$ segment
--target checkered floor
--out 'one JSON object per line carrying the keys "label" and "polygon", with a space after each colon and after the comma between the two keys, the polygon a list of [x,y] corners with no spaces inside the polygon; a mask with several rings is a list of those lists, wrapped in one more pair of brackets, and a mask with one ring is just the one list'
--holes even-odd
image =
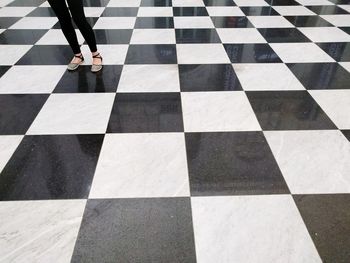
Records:
{"label": "checkered floor", "polygon": [[93,27],[105,64],[103,71],[95,75],[90,72],[91,59],[85,41],[77,31],[87,63],[76,72],[66,72],[66,66],[72,55],[55,16],[45,0],[0,0],[0,262],[141,262],[203,262],[207,263],[242,262],[350,262],[350,0],[85,0],[86,14]]}

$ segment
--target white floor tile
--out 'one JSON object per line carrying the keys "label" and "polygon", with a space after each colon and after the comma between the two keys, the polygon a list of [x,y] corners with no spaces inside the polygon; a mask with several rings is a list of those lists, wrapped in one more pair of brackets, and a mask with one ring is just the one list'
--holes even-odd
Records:
{"label": "white floor tile", "polygon": [[266,43],[266,42],[265,38],[261,35],[257,29],[253,28],[216,28],[218,34],[219,34],[220,38],[223,43],[234,43],[238,44],[243,43]]}
{"label": "white floor tile", "polygon": [[176,44],[175,34],[175,30],[173,29],[134,29],[133,32],[130,42],[132,44]]}
{"label": "white floor tile", "polygon": [[10,27],[10,29],[49,29],[53,27],[58,21],[59,20],[55,17],[24,17]]}
{"label": "white floor tile", "polygon": [[244,14],[239,7],[235,6],[227,6],[222,7],[220,6],[207,6],[206,8],[209,14],[209,16],[244,16]]}
{"label": "white floor tile", "polygon": [[[106,65],[120,65],[124,64],[127,53],[128,47],[128,45],[98,45],[98,50],[103,58],[103,64]],[[92,56],[87,54],[91,54],[89,47],[87,45],[83,45],[81,48],[83,54],[85,54],[84,60],[85,58],[85,64],[90,65],[92,64]]]}
{"label": "white floor tile", "polygon": [[[61,29],[51,29],[35,44],[38,45],[69,45]],[[85,40],[79,30],[75,30],[75,31],[77,35],[78,41],[80,45],[84,43]]]}
{"label": "white floor tile", "polygon": [[0,65],[12,65],[16,63],[20,58],[32,48],[32,45],[0,45]]}
{"label": "white floor tile", "polygon": [[134,17],[100,17],[93,27],[95,29],[133,29],[135,24],[136,18]]}
{"label": "white floor tile", "polygon": [[173,16],[173,11],[172,7],[140,7],[137,16],[140,17],[169,17]]}
{"label": "white floor tile", "polygon": [[36,7],[11,7],[7,6],[0,9],[0,17],[23,17],[27,15],[32,12],[35,8]]}
{"label": "white floor tile", "polygon": [[11,135],[7,136],[0,136],[0,173],[6,164],[8,162],[12,155],[15,151],[17,147],[20,143],[23,137],[24,136],[14,135]]}
{"label": "white floor tile", "polygon": [[249,16],[248,18],[253,25],[257,28],[288,28],[293,27],[295,26],[288,21],[288,20],[281,16]]}
{"label": "white floor tile", "polygon": [[[342,15],[340,14],[336,14],[338,15],[323,15],[319,16],[321,17],[335,26],[340,27],[350,27],[350,14],[346,14]],[[350,6],[346,11],[350,12]],[[344,7],[343,8],[344,10]]]}
{"label": "white floor tile", "polygon": [[210,17],[174,17],[174,22],[175,28],[214,28],[214,25]]}
{"label": "white floor tile", "polygon": [[311,40],[314,42],[319,42],[317,43],[326,42],[350,42],[350,35],[346,33],[340,29],[336,27],[300,27],[302,28],[298,28],[301,32]]}
{"label": "white floor tile", "polygon": [[297,5],[295,6],[273,6],[273,7],[280,15],[285,16],[304,16],[317,15],[309,9],[303,6],[299,6]]}
{"label": "white floor tile", "polygon": [[178,44],[177,47],[178,64],[206,64],[227,63],[231,63],[224,48],[222,44]]}
{"label": "white floor tile", "polygon": [[267,2],[263,0],[234,0],[234,2],[235,2],[237,6],[245,6],[243,7],[248,6],[248,7],[251,6],[269,6]]}
{"label": "white floor tile", "polygon": [[107,6],[108,7],[139,7],[141,2],[141,0],[110,0]]}
{"label": "white floor tile", "polygon": [[204,6],[204,4],[203,0],[172,0],[172,6],[175,7],[189,7]]}

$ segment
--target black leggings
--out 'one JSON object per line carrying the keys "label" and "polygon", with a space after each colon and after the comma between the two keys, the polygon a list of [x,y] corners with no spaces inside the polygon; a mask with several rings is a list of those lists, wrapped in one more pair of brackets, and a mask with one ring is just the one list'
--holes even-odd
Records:
{"label": "black leggings", "polygon": [[67,7],[66,0],[48,0],[48,1],[55,13],[58,18],[63,32],[66,38],[74,53],[75,54],[81,53],[80,47],[78,41],[76,33],[72,24],[70,13],[71,13],[73,19],[86,41],[92,53],[97,51],[96,41],[94,33],[90,25],[87,21],[84,13],[83,4],[83,0],[67,0],[69,8]]}

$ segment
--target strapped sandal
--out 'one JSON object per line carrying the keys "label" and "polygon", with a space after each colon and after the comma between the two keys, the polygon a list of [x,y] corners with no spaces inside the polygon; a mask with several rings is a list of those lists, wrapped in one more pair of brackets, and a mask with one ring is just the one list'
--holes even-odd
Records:
{"label": "strapped sandal", "polygon": [[[103,65],[102,64],[98,65],[96,64],[92,64],[91,71],[91,72],[95,73],[100,71],[103,67]],[[101,59],[101,63],[102,63],[103,59],[101,55],[100,54],[99,52],[98,54],[94,55],[93,58],[97,58]]]}
{"label": "strapped sandal", "polygon": [[69,71],[73,71],[77,69],[80,65],[81,64],[84,62],[84,58],[82,54],[79,56],[75,55],[76,58],[80,58],[81,61],[78,63],[69,63],[67,67],[67,68]]}

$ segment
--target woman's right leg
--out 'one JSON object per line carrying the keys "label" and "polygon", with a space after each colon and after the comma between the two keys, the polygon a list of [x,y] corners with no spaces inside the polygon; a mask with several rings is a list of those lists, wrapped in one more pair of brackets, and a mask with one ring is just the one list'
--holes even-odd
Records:
{"label": "woman's right leg", "polygon": [[82,53],[81,52],[80,47],[78,41],[76,33],[72,24],[72,22],[70,14],[65,0],[47,0],[54,11],[60,23],[63,33],[65,36],[75,55]]}

